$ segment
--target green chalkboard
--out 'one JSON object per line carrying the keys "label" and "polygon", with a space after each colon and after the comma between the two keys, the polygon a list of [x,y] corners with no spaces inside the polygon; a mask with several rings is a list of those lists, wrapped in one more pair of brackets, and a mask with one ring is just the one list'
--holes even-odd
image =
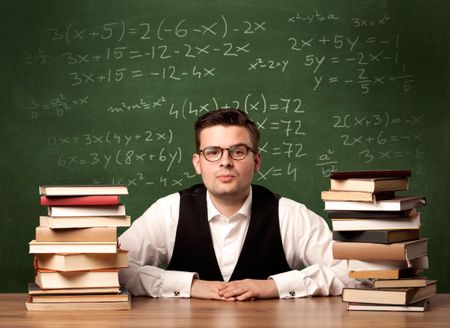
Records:
{"label": "green chalkboard", "polygon": [[190,162],[194,150],[193,123],[200,114],[217,108],[230,107],[239,108],[249,113],[261,129],[263,165],[255,180],[281,194],[304,203],[319,214],[325,215],[319,193],[329,187],[328,174],[334,170],[411,168],[410,194],[426,194],[429,204],[423,211],[422,235],[429,237],[430,267],[426,275],[439,280],[439,292],[449,292],[450,250],[449,169],[449,4],[445,1],[325,1],[208,0],[200,1],[0,1],[0,144],[1,192],[0,237],[1,249],[0,292],[24,291],[33,274],[31,257],[28,253],[28,242],[33,238],[38,219],[46,210],[38,205],[38,185],[43,184],[126,184],[131,194],[122,199],[134,220],[157,198],[199,182]]}

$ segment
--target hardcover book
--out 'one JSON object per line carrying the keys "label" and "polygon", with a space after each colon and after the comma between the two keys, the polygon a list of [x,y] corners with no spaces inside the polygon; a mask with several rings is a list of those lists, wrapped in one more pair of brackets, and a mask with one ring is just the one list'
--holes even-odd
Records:
{"label": "hardcover book", "polygon": [[364,243],[342,242],[336,241],[332,243],[333,255],[335,259],[346,259],[365,260],[369,261],[374,260],[401,261],[411,260],[412,259],[427,255],[427,238],[422,239],[388,244]]}
{"label": "hardcover book", "polygon": [[428,281],[426,286],[422,287],[385,289],[377,289],[361,286],[360,287],[344,288],[342,296],[342,300],[346,302],[371,303],[380,304],[405,305],[421,301],[421,300],[428,299],[436,295],[436,281],[431,280]]}
{"label": "hardcover book", "polygon": [[384,192],[391,191],[391,192],[408,190],[408,179],[384,178],[375,178],[371,179],[348,179],[344,180],[330,179],[330,189],[337,191],[349,191],[372,192]]}
{"label": "hardcover book", "polygon": [[413,230],[377,230],[355,231],[333,231],[333,240],[339,241],[350,242],[355,242],[378,243],[387,244],[392,243],[419,239],[419,232],[418,228]]}
{"label": "hardcover book", "polygon": [[38,242],[113,242],[117,241],[117,229],[114,227],[104,227],[82,228],[54,229],[48,227],[38,226],[35,230],[36,238],[34,239]]}
{"label": "hardcover book", "polygon": [[91,253],[57,254],[53,253],[45,254],[35,254],[36,267],[58,271],[78,271],[87,270],[110,269],[127,267],[128,265],[127,251],[119,249],[116,253]]}
{"label": "hardcover book", "polygon": [[334,231],[351,231],[374,230],[403,230],[407,229],[411,230],[416,230],[420,229],[421,225],[420,215],[418,212],[415,216],[403,218],[389,219],[379,219],[375,218],[371,219],[364,219],[342,218],[331,218],[332,227]]}
{"label": "hardcover book", "polygon": [[128,195],[128,190],[126,186],[122,185],[43,185],[39,187],[39,191],[40,195],[47,196],[80,196],[103,195]]}
{"label": "hardcover book", "polygon": [[73,217],[96,216],[122,216],[126,215],[125,211],[125,207],[122,203],[118,205],[109,205],[87,206],[48,206],[48,216],[55,217]]}
{"label": "hardcover book", "polygon": [[407,169],[402,169],[400,170],[365,170],[343,171],[335,171],[330,173],[330,179],[338,179],[361,178],[406,178],[411,176],[411,170]]}
{"label": "hardcover book", "polygon": [[117,269],[106,270],[84,271],[64,272],[42,269],[38,269],[35,278],[35,282],[38,287],[42,289],[80,288],[116,287],[120,287]]}
{"label": "hardcover book", "polygon": [[424,299],[424,300],[414,303],[407,305],[392,305],[384,304],[358,303],[347,303],[347,310],[352,311],[374,311],[397,312],[423,312],[426,310],[429,299]]}
{"label": "hardcover book", "polygon": [[127,227],[131,225],[131,220],[130,216],[96,217],[58,217],[40,216],[40,226],[47,227],[54,229],[78,228],[101,227]]}
{"label": "hardcover book", "polygon": [[401,211],[410,209],[420,207],[425,205],[426,201],[424,196],[402,196],[394,199],[382,200],[376,203],[361,202],[351,201],[325,201],[325,211],[334,210],[339,210],[362,211]]}
{"label": "hardcover book", "polygon": [[121,202],[118,195],[94,195],[92,196],[40,196],[40,204],[44,206],[68,206],[91,205],[117,205]]}
{"label": "hardcover book", "polygon": [[50,253],[117,253],[117,241],[109,242],[37,242],[36,240],[32,240],[29,244],[29,254]]}

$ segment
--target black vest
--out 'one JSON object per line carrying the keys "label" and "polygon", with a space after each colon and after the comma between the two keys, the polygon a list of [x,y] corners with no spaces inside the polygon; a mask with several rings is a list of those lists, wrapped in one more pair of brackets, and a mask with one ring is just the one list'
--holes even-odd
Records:
{"label": "black vest", "polygon": [[[256,279],[266,279],[272,275],[290,270],[283,248],[279,226],[278,209],[279,197],[262,186],[252,185],[252,196],[251,217],[242,250],[230,280],[238,280],[247,278]],[[200,279],[205,280],[224,281],[216,258],[207,216],[206,189],[204,185],[200,184],[180,192],[180,210],[175,242],[172,257],[167,269],[171,270],[195,272],[199,273]]]}

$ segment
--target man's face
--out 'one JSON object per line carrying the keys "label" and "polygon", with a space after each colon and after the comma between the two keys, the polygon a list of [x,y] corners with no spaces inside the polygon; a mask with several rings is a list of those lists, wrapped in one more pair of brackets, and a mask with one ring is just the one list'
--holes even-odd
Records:
{"label": "man's face", "polygon": [[[228,151],[224,149],[222,158],[215,162],[210,162],[205,159],[202,153],[193,155],[193,164],[197,174],[200,174],[206,187],[209,191],[212,197],[223,197],[240,200],[247,195],[255,172],[259,170],[261,161],[260,155],[250,151],[245,159],[239,160],[233,160],[230,156]],[[203,129],[200,133],[200,150],[212,146],[217,146],[223,148],[228,148],[236,145],[243,144],[253,148],[249,131],[245,127],[217,125]]]}

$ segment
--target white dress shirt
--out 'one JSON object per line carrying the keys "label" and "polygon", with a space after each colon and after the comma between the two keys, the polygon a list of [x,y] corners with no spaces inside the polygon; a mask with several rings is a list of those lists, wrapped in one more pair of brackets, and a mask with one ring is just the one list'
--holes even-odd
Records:
{"label": "white dress shirt", "polygon": [[[348,268],[347,261],[334,260],[332,254],[332,235],[326,223],[321,217],[309,210],[303,204],[281,197],[279,203],[279,220],[282,243],[287,262],[293,270],[271,276],[276,284],[281,298],[303,297],[314,295],[339,295],[344,287],[353,281],[348,276]],[[120,271],[120,282],[134,295],[146,295],[154,297],[190,297],[192,279],[197,273],[165,270],[171,259],[174,247],[179,213],[180,193],[174,193],[158,200],[119,237],[120,247],[129,250],[129,267]],[[229,281],[237,262],[248,230],[251,212],[252,195],[251,191],[241,209],[231,217],[225,217],[216,209],[207,192],[208,219],[215,253],[224,281]]]}

